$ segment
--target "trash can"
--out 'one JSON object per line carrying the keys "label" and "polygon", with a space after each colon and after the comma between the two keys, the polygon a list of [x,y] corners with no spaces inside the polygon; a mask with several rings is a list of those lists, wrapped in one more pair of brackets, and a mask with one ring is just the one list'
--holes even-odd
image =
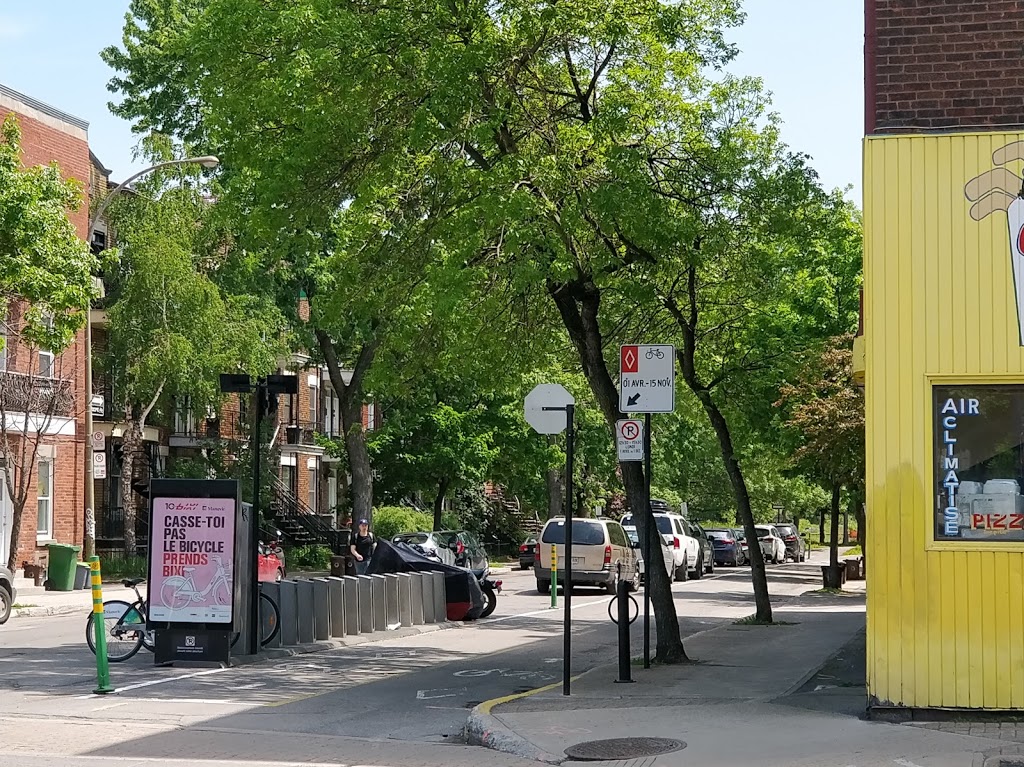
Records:
{"label": "trash can", "polygon": [[91,571],[89,564],[81,562],[77,562],[76,567],[74,586],[75,590],[84,590],[91,585],[90,581],[91,581],[90,575]]}
{"label": "trash can", "polygon": [[69,591],[74,590],[77,560],[82,547],[64,544],[52,543],[48,545],[49,556],[48,577],[51,590],[62,591]]}
{"label": "trash can", "polygon": [[846,580],[862,580],[861,565],[861,558],[849,558],[845,559],[846,575]]}

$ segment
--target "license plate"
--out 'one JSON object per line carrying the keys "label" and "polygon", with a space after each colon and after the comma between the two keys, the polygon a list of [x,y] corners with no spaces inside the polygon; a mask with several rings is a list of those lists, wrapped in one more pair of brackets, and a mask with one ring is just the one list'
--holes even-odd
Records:
{"label": "license plate", "polygon": [[[581,566],[584,564],[584,557],[572,557],[571,562],[574,567]],[[564,569],[566,561],[564,557],[559,557],[558,563],[560,568]]]}

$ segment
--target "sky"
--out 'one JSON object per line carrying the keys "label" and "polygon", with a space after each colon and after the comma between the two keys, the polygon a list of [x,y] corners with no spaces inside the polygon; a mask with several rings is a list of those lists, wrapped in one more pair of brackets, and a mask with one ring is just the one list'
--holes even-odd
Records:
{"label": "sky", "polygon": [[[863,42],[863,0],[744,0],[747,21],[743,27],[728,34],[742,52],[729,68],[734,73],[761,77],[773,95],[774,109],[783,121],[782,138],[793,150],[808,154],[826,189],[852,187],[848,197],[861,205],[861,138],[863,134],[862,46]],[[0,83],[90,122],[90,148],[112,173],[115,182],[144,166],[132,159],[137,140],[128,123],[110,114],[106,104],[115,97],[105,89],[112,73],[97,55],[104,46],[120,43],[123,19],[130,0],[0,0]]]}

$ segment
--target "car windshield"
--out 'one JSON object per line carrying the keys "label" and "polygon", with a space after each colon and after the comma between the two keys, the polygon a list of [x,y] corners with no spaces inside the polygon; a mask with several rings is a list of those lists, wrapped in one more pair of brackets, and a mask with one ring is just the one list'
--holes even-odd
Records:
{"label": "car windshield", "polygon": [[413,534],[407,534],[395,536],[394,541],[411,544],[423,544],[427,542],[429,538],[429,535],[425,533],[417,533]]}
{"label": "car windshield", "polygon": [[722,530],[708,530],[707,533],[710,538],[715,539],[723,540],[732,539],[733,535],[731,532]]}
{"label": "car windshield", "polygon": [[[668,516],[662,515],[655,515],[659,531],[663,534],[670,535],[673,533],[671,520]],[[621,523],[623,527],[635,527],[635,522],[631,514],[623,516]]]}
{"label": "car windshield", "polygon": [[[573,527],[572,544],[577,545],[600,545],[605,543],[604,526],[597,522],[582,520],[574,520]],[[560,520],[549,523],[543,533],[542,542],[550,544],[565,544],[565,522]]]}
{"label": "car windshield", "polygon": [[781,536],[789,536],[796,535],[796,531],[794,527],[790,525],[775,526]]}
{"label": "car windshield", "polygon": [[629,528],[625,530],[625,531],[629,539],[632,544],[637,544],[639,540],[638,533],[636,528]]}

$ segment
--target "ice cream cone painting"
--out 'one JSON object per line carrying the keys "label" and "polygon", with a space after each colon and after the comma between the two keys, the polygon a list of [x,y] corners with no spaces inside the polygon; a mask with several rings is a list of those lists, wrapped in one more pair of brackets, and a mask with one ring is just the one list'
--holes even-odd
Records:
{"label": "ice cream cone painting", "polygon": [[1013,273],[1020,344],[1024,347],[1024,179],[1005,165],[1024,160],[1024,141],[1016,141],[997,149],[993,154],[993,162],[997,167],[983,173],[969,181],[965,187],[966,198],[971,202],[970,216],[978,222],[1000,210],[1007,214],[1009,237],[1009,249]]}

